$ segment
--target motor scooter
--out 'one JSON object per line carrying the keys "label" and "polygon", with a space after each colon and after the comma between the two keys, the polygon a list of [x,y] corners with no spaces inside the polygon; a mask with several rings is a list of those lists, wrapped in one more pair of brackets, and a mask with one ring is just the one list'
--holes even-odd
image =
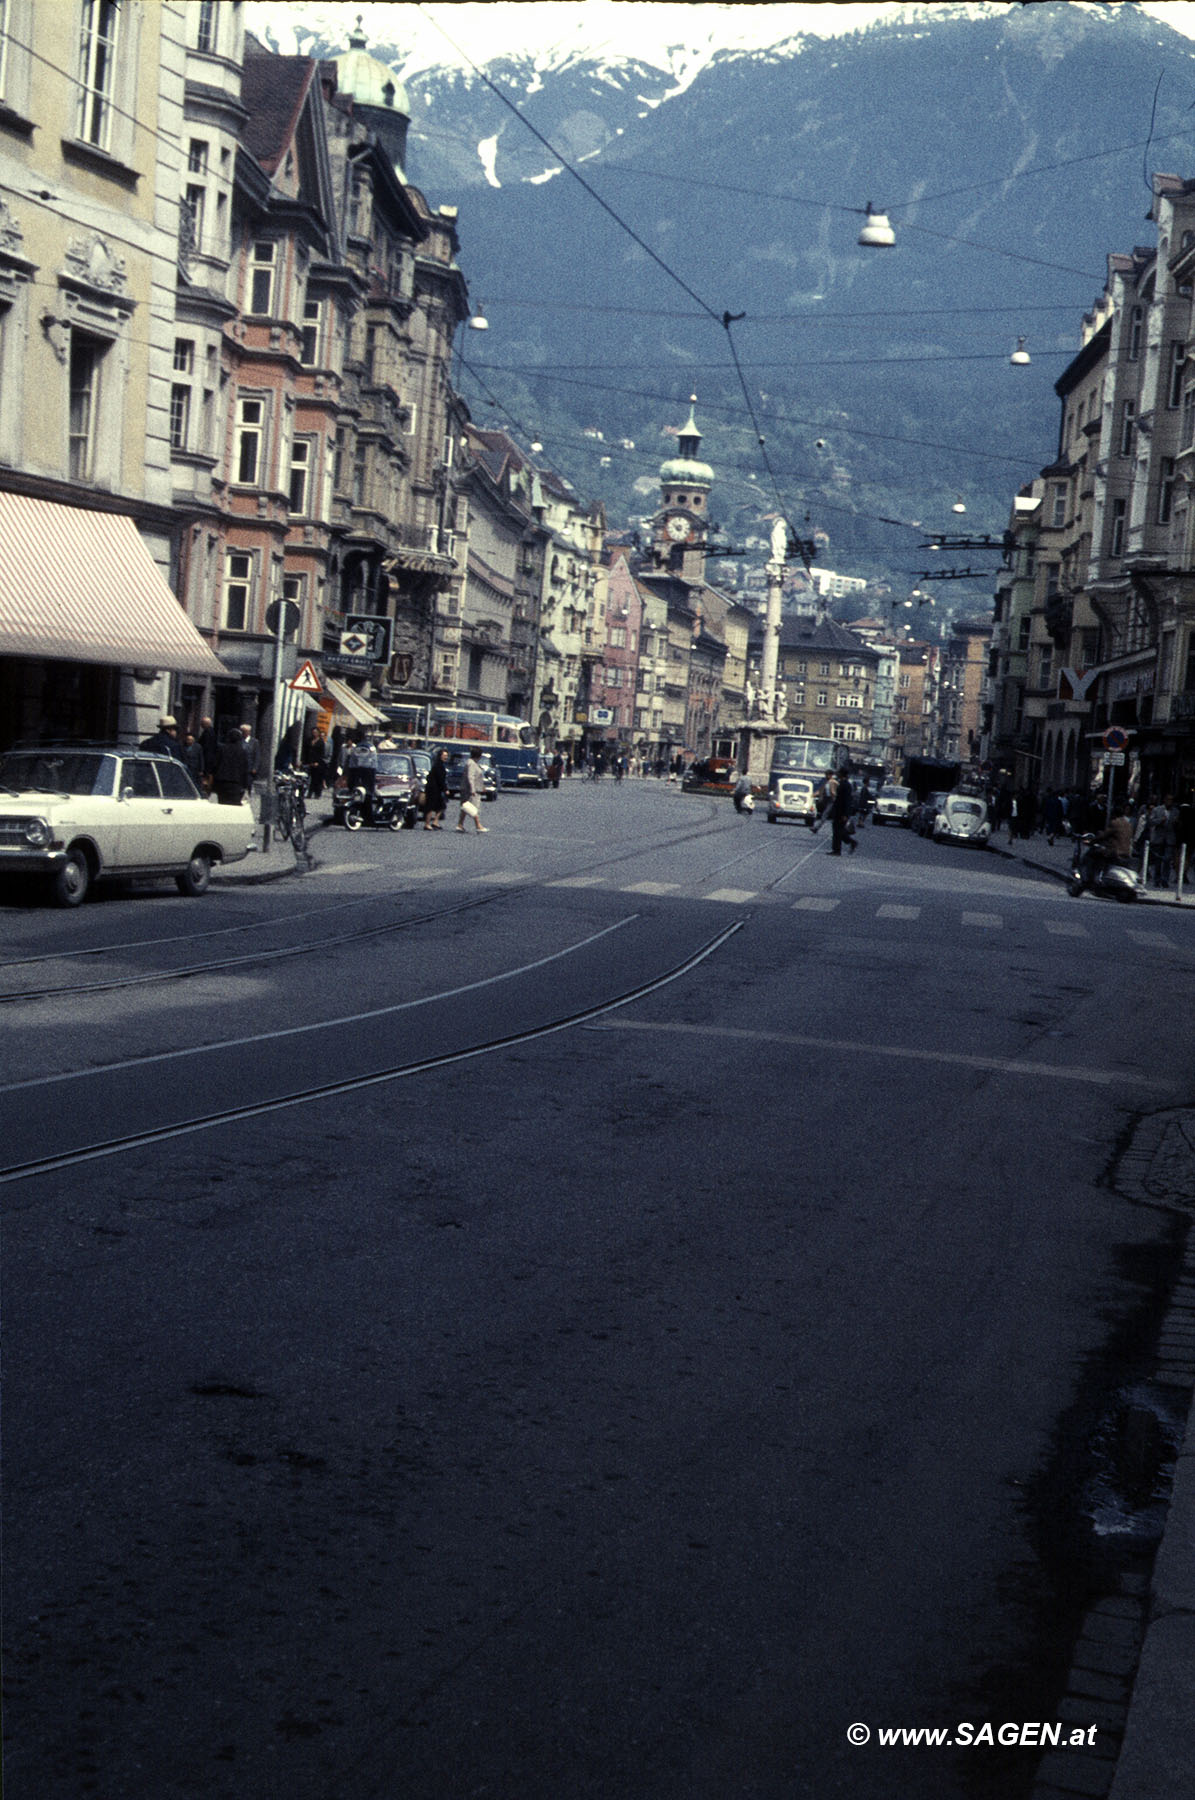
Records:
{"label": "motor scooter", "polygon": [[1085,890],[1123,902],[1131,902],[1137,899],[1140,891],[1139,878],[1132,868],[1098,855],[1088,855],[1095,843],[1094,833],[1086,833],[1076,839],[1071,874],[1068,883],[1068,892],[1073,898],[1081,895]]}
{"label": "motor scooter", "polygon": [[413,825],[416,812],[415,804],[399,794],[386,794],[370,793],[364,786],[358,785],[350,793],[343,808],[343,821],[345,828],[351,832],[359,831],[364,825],[398,831],[408,824]]}
{"label": "motor scooter", "polygon": [[733,792],[733,802],[736,812],[750,816],[755,811],[755,800],[749,780],[743,778],[737,783]]}

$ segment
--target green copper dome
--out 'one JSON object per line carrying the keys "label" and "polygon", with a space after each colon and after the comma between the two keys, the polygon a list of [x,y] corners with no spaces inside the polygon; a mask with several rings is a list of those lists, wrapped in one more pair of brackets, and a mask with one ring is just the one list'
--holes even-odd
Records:
{"label": "green copper dome", "polygon": [[407,89],[394,70],[369,53],[359,14],[356,29],[349,35],[349,49],[335,60],[338,91],[347,95],[358,104],[391,110],[409,118],[411,109]]}
{"label": "green copper dome", "polygon": [[697,455],[702,439],[695,420],[695,397],[693,395],[689,419],[678,433],[679,456],[664,461],[660,469],[660,479],[663,484],[671,485],[682,484],[691,486],[710,487],[715,479],[711,466],[698,459]]}

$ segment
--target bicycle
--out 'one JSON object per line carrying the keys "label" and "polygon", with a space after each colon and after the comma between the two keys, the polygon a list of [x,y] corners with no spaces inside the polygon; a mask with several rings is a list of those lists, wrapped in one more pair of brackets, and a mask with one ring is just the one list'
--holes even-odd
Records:
{"label": "bicycle", "polygon": [[305,772],[288,770],[277,771],[274,781],[276,800],[276,825],[280,838],[290,841],[297,854],[306,848],[306,797],[309,779]]}

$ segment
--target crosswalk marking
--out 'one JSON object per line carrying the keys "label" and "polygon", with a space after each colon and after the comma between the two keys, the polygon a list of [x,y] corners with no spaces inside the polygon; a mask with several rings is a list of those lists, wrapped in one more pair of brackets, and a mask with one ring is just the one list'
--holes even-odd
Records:
{"label": "crosswalk marking", "polygon": [[876,917],[889,919],[912,920],[919,917],[921,910],[920,906],[907,906],[892,904],[882,904],[877,910]]}
{"label": "crosswalk marking", "polygon": [[962,917],[962,924],[993,929],[1002,929],[1004,921],[1002,917],[993,913],[964,911]]}
{"label": "crosswalk marking", "polygon": [[1127,935],[1136,942],[1144,946],[1174,949],[1178,947],[1168,935],[1162,932],[1133,929],[1129,929]]}
{"label": "crosswalk marking", "polygon": [[757,891],[727,888],[717,890],[704,894],[701,898],[711,901],[720,901],[732,903],[745,903],[757,898]]}
{"label": "crosswalk marking", "polygon": [[604,885],[606,877],[599,875],[577,875],[549,881],[546,885],[555,888],[584,888]]}
{"label": "crosswalk marking", "polygon": [[535,876],[529,872],[512,871],[500,869],[473,876],[469,878],[478,883],[501,884],[516,882],[530,882],[535,880]]}
{"label": "crosswalk marking", "polygon": [[679,888],[680,884],[671,882],[658,882],[646,881],[622,887],[621,891],[625,893],[634,893],[660,896],[674,892]]}
{"label": "crosswalk marking", "polygon": [[1045,921],[1045,930],[1052,935],[1085,938],[1090,935],[1086,927],[1076,923],[1066,923],[1058,921]]}
{"label": "crosswalk marking", "polygon": [[805,910],[823,912],[830,912],[839,906],[840,902],[837,898],[817,896],[804,896],[793,903],[793,910]]}

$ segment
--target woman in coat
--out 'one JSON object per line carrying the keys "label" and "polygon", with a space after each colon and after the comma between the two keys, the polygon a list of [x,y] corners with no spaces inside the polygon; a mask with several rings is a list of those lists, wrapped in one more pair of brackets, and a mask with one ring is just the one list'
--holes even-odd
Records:
{"label": "woman in coat", "polygon": [[425,783],[424,806],[424,830],[441,829],[447,803],[447,769],[448,751],[442,747],[435,755]]}

